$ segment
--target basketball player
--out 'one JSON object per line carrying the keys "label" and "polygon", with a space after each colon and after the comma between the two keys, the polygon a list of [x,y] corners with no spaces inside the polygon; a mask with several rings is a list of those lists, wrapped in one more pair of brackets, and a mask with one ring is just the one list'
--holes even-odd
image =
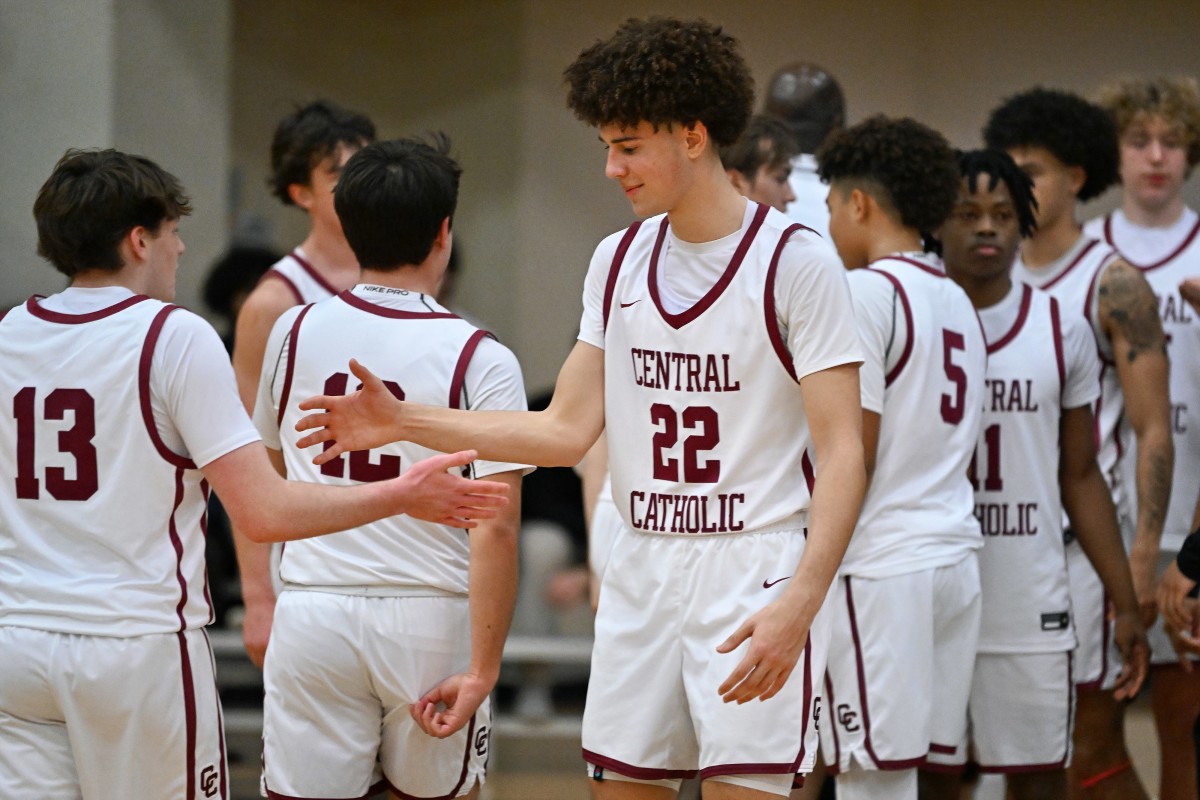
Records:
{"label": "basketball player", "polygon": [[[309,217],[311,229],[302,243],[272,267],[244,303],[238,315],[234,350],[232,358],[240,396],[247,413],[253,413],[266,340],[276,320],[286,309],[323,300],[353,286],[358,280],[359,266],[343,234],[333,203],[333,191],[344,164],[355,151],[375,139],[375,125],[366,116],[343,109],[328,100],[318,100],[296,110],[278,124],[271,144],[271,191],[283,204],[303,209]],[[269,639],[276,589],[273,576],[277,571],[278,548],[257,544],[234,531],[244,606],[243,638],[250,659],[261,668]]]}
{"label": "basketball player", "polygon": [[145,158],[109,151],[68,151],[40,191],[34,206],[40,253],[71,280],[69,288],[48,298],[34,297],[0,318],[0,379],[9,413],[0,416],[0,449],[6,465],[0,487],[0,772],[0,796],[7,798],[228,798],[223,735],[211,653],[203,627],[213,620],[204,564],[205,508],[209,485],[219,492],[232,518],[256,541],[302,539],[403,512],[463,528],[493,517],[503,485],[464,480],[445,471],[468,462],[471,452],[430,459],[395,480],[350,489],[289,483],[278,476],[240,404],[225,349],[215,331],[198,317],[171,304],[182,245],[178,225],[191,208],[176,179]]}
{"label": "basketball player", "polygon": [[594,442],[606,420],[613,493],[625,524],[603,574],[582,742],[597,798],[673,798],[681,778],[698,772],[710,797],[759,798],[788,795],[794,774],[811,768],[825,635],[818,614],[853,527],[864,483],[857,371],[860,357],[843,273],[828,248],[773,209],[745,200],[727,179],[716,148],[736,141],[750,115],[753,83],[733,37],[708,22],[658,18],[626,21],[613,36],[586,49],[566,71],[569,105],[582,120],[596,127],[608,151],[606,170],[646,220],[601,242],[586,279],[580,339],[563,367],[549,408],[537,413],[458,412],[399,402],[357,361],[350,366],[365,388],[350,396],[312,398],[301,407],[328,409],[300,420],[299,429],[318,429],[298,444],[331,443],[318,461],[399,438],[442,449],[459,440],[477,442],[487,458],[543,465],[575,465]]}
{"label": "basketball player", "polygon": [[827,240],[829,215],[826,203],[828,188],[818,177],[815,153],[832,132],[842,129],[845,121],[845,104],[842,90],[835,78],[820,66],[806,62],[794,62],[781,67],[770,79],[764,105],[765,113],[784,120],[791,132],[799,154],[793,157],[789,181],[795,198],[788,206],[787,215],[814,230]]}
{"label": "basketball player", "polygon": [[[1155,298],[1144,277],[1107,245],[1084,235],[1075,215],[1076,203],[1098,196],[1117,178],[1117,133],[1106,112],[1070,93],[1038,88],[1011,97],[992,113],[982,133],[988,147],[1006,150],[1033,181],[1037,207],[1037,232],[1023,242],[1013,270],[1014,279],[1049,291],[1069,313],[1082,313],[1092,326],[1101,360],[1101,396],[1095,408],[1099,464],[1112,490],[1145,626],[1152,622],[1155,578],[1161,532],[1171,487],[1172,449],[1167,382],[1168,366]],[[1102,585],[1077,542],[1069,541],[1067,553],[1073,611],[1079,645],[1075,661],[1078,701],[1071,783],[1072,794],[1088,789],[1088,797],[1145,798],[1124,744],[1124,705],[1112,695],[1121,659],[1112,649],[1113,635]],[[1125,485],[1119,459],[1136,458],[1135,486]],[[1136,497],[1136,525],[1131,507]]]}
{"label": "basketball player", "polygon": [[[1114,635],[1124,661],[1115,691],[1119,700],[1135,696],[1146,673],[1148,651],[1112,499],[1096,462],[1091,407],[1099,395],[1099,369],[1094,340],[1084,318],[1046,293],[1012,281],[1010,271],[1021,240],[1036,228],[1032,182],[1002,150],[980,150],[959,154],[962,185],[958,205],[938,233],[948,275],[965,289],[979,315],[989,345],[982,431],[971,466],[976,512],[986,543],[980,554],[983,613],[970,701],[971,751],[983,772],[1004,774],[1013,800],[1066,797],[1075,693],[1071,660],[1075,645],[1062,529],[1064,508],[1082,548],[1096,569],[1115,608]],[[938,795],[953,800],[961,796],[955,784]]]}
{"label": "basketball player", "polygon": [[789,130],[783,121],[764,115],[757,115],[752,117],[744,132],[734,144],[721,150],[721,158],[730,179],[739,192],[751,200],[774,208],[782,212],[796,198],[789,181],[792,159],[799,154]]}
{"label": "basketball player", "polygon": [[976,551],[982,545],[966,472],[978,433],[984,388],[985,342],[973,309],[962,289],[947,279],[936,257],[926,253],[923,234],[939,227],[954,205],[960,180],[952,149],[940,134],[914,121],[876,116],[832,136],[817,154],[820,178],[829,185],[830,232],[849,279],[864,359],[861,372],[864,443],[869,486],[855,532],[840,568],[830,607],[831,640],[826,686],[831,718],[822,728],[823,755],[843,800],[918,797],[917,765],[938,755],[953,756],[966,727],[966,708],[979,622],[979,575]]}
{"label": "basketball player", "polygon": [[[279,596],[265,670],[264,771],[268,797],[364,797],[381,778],[401,797],[477,796],[483,777],[490,726],[487,697],[495,683],[516,594],[519,503],[514,501],[467,536],[452,528],[398,517],[285,548],[280,568],[284,589]],[[254,421],[290,478],[336,484],[368,482],[400,474],[431,451],[407,444],[354,453],[317,468],[308,455],[280,437],[299,417],[295,400],[319,391],[345,391],[348,353],[356,353],[376,365],[398,397],[455,408],[524,410],[524,387],[516,360],[506,348],[440,306],[432,297],[445,271],[452,244],[451,228],[461,171],[442,136],[430,144],[403,139],[367,145],[348,160],[335,193],[335,205],[348,241],[364,271],[358,285],[330,300],[288,310],[278,319],[267,345]],[[472,472],[508,487],[513,498],[519,497],[521,466],[476,461]]]}
{"label": "basketball player", "polygon": [[[1171,420],[1174,454],[1172,493],[1163,529],[1160,573],[1173,561],[1187,533],[1193,529],[1192,518],[1200,492],[1200,325],[1194,312],[1181,295],[1183,281],[1200,276],[1200,215],[1185,205],[1182,194],[1185,181],[1200,159],[1200,93],[1194,80],[1161,78],[1118,83],[1104,90],[1100,103],[1115,121],[1119,137],[1122,208],[1088,223],[1084,231],[1119,251],[1124,259],[1141,271],[1155,294],[1171,360],[1170,381]],[[1197,797],[1196,772],[1189,736],[1200,714],[1200,674],[1187,674],[1179,668],[1178,657],[1160,623],[1151,629],[1153,705],[1162,757],[1162,797],[1166,800]],[[1133,478],[1127,461],[1125,475]]]}

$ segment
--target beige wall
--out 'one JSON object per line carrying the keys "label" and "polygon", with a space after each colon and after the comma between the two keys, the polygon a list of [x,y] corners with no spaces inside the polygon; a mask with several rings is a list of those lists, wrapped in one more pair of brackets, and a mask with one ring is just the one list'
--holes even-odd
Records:
{"label": "beige wall", "polygon": [[[574,120],[564,104],[561,71],[579,51],[629,16],[654,14],[700,15],[722,23],[739,38],[761,87],[780,64],[802,58],[823,64],[844,83],[851,121],[876,112],[912,115],[941,129],[958,146],[975,146],[985,114],[1005,95],[1038,83],[1092,93],[1102,82],[1123,74],[1200,73],[1200,49],[1193,46],[1199,16],[1195,2],[1000,2],[983,4],[930,0],[890,3],[819,0],[758,0],[752,3],[654,0],[572,3],[541,0],[327,3],[305,0],[244,0],[236,4],[234,59],[234,160],[245,176],[244,205],[271,216],[283,245],[292,245],[304,234],[302,215],[276,207],[262,189],[269,131],[290,103],[325,94],[374,115],[385,137],[441,127],[451,134],[466,170],[456,230],[466,258],[459,304],[494,328],[519,353],[531,390],[550,385],[577,329],[582,279],[598,239],[632,220],[626,202],[603,177],[603,152],[593,132]],[[1086,210],[1112,207],[1115,193]],[[1195,180],[1189,198],[1200,203]]]}

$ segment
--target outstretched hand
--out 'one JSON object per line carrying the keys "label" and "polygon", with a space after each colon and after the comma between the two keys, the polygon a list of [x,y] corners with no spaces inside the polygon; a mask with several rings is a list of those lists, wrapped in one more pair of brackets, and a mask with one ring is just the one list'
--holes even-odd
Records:
{"label": "outstretched hand", "polygon": [[362,388],[348,395],[322,395],[306,399],[298,405],[304,411],[320,410],[324,411],[302,417],[295,425],[297,431],[313,431],[297,441],[297,447],[303,449],[319,443],[329,443],[327,447],[312,460],[314,464],[321,465],[347,452],[372,449],[399,439],[393,432],[393,428],[403,411],[404,404],[392,394],[381,379],[356,360],[352,358],[349,363],[350,372],[362,382]]}
{"label": "outstretched hand", "polygon": [[476,528],[477,521],[495,518],[500,508],[507,504],[508,485],[495,481],[466,479],[457,474],[458,469],[470,463],[476,458],[476,451],[462,451],[457,453],[432,456],[416,463],[395,481],[405,513],[413,517],[431,522],[463,528]]}
{"label": "outstretched hand", "polygon": [[811,620],[781,601],[775,601],[757,612],[740,625],[731,636],[717,647],[718,653],[730,653],[749,639],[749,646],[743,659],[717,690],[725,702],[744,703],[754,699],[768,700],[780,691],[789,678],[807,642]]}
{"label": "outstretched hand", "polygon": [[469,673],[461,673],[446,678],[410,707],[411,716],[425,733],[436,738],[446,738],[465,726],[491,691],[492,686],[477,675]]}
{"label": "outstretched hand", "polygon": [[1130,612],[1126,614],[1117,614],[1114,618],[1114,641],[1122,657],[1122,667],[1115,681],[1113,696],[1116,700],[1132,700],[1140,690],[1148,671],[1150,650],[1144,629],[1137,613]]}

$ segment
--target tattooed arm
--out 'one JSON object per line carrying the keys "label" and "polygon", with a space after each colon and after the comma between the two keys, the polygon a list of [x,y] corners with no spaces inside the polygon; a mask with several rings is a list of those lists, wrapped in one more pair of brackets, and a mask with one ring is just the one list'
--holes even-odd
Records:
{"label": "tattooed arm", "polygon": [[1101,326],[1111,342],[1117,373],[1125,398],[1126,413],[1136,436],[1136,494],[1138,507],[1135,538],[1130,557],[1135,586],[1146,626],[1153,620],[1155,579],[1161,536],[1170,495],[1174,458],[1171,434],[1168,383],[1169,369],[1162,326],[1153,292],[1140,272],[1124,261],[1115,261],[1104,271],[1099,284],[1099,309]]}

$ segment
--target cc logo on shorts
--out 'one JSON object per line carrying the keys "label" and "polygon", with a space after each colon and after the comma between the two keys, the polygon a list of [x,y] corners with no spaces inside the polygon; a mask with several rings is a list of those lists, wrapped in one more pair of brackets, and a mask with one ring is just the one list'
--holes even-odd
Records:
{"label": "cc logo on shorts", "polygon": [[219,776],[215,767],[211,764],[205,766],[202,771],[200,777],[200,787],[205,797],[212,797],[216,795],[219,788],[218,786]]}
{"label": "cc logo on shorts", "polygon": [[857,722],[857,712],[853,711],[848,704],[839,704],[837,708],[837,720],[839,725],[849,732],[854,732],[859,730],[859,726]]}
{"label": "cc logo on shorts", "polygon": [[476,733],[474,741],[474,746],[478,757],[482,757],[486,756],[488,749],[488,742],[490,734],[488,727],[483,726]]}

